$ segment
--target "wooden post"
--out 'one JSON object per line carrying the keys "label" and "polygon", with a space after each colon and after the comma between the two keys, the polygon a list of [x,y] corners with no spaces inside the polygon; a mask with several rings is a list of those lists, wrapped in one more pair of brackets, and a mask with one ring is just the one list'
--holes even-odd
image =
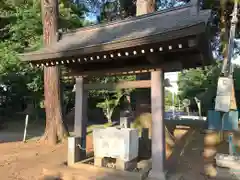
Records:
{"label": "wooden post", "polygon": [[81,161],[83,159],[83,155],[82,154],[84,153],[81,153],[81,149],[79,147],[81,143],[81,138],[79,137],[68,137],[68,155],[67,162],[68,166],[72,166],[73,165],[77,162]]}
{"label": "wooden post", "polygon": [[[164,80],[164,71],[160,70],[151,73],[151,100],[152,118],[152,169],[149,174],[149,178],[163,180],[165,179],[164,168],[165,158],[165,143],[164,118],[164,84],[163,86]],[[137,16],[145,14],[154,12],[155,10],[155,0],[137,0]],[[137,79],[145,79],[145,80],[150,78],[150,74],[142,75],[138,76],[137,75]],[[146,92],[142,97],[147,97],[146,102],[150,98],[146,96]],[[138,97],[137,100],[140,100],[140,97]],[[138,103],[136,104],[142,104],[140,103],[136,102]],[[139,110],[142,111],[142,109]]]}
{"label": "wooden post", "polygon": [[[150,112],[150,89],[139,89],[135,92],[137,92],[136,103],[136,116],[138,116],[146,112]],[[138,16],[146,14],[155,12],[155,0],[137,0],[136,5],[136,15]],[[136,76],[136,79],[139,80],[149,80],[150,78],[150,73],[143,73],[145,74],[140,74]]]}
{"label": "wooden post", "polygon": [[164,180],[165,178],[164,166],[166,157],[165,154],[165,143],[164,112],[164,88],[163,84],[164,76],[164,71],[160,70],[151,73],[151,97],[152,119],[152,169],[150,172],[149,177],[158,180]]}
{"label": "wooden post", "polygon": [[25,126],[24,131],[23,142],[26,142],[27,129],[29,116],[27,113],[25,120]]}
{"label": "wooden post", "polygon": [[120,127],[123,128],[130,128],[131,115],[130,112],[125,110],[126,111],[121,111],[120,114]]}
{"label": "wooden post", "polygon": [[85,158],[86,154],[86,140],[87,116],[87,98],[88,96],[87,91],[84,91],[84,86],[83,77],[78,77],[80,78],[76,78],[76,82],[75,99],[75,117],[74,130],[75,136],[80,138],[78,148],[79,153],[81,154],[80,157],[81,160]]}

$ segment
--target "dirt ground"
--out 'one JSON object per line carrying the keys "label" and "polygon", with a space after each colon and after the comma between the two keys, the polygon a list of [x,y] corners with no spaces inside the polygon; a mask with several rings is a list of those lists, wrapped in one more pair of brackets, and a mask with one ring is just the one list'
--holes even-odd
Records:
{"label": "dirt ground", "polygon": [[[43,168],[47,168],[52,166],[66,162],[67,156],[67,143],[60,144],[55,147],[52,147],[39,142],[33,141],[26,143],[18,142],[0,143],[0,155],[1,153],[0,162],[0,170],[1,180],[38,180],[42,176],[42,172]],[[89,144],[93,144],[90,142],[92,138],[88,137],[86,142]],[[92,147],[87,145],[87,149],[90,151]]]}
{"label": "dirt ground", "polygon": [[[0,143],[0,170],[1,180],[38,180],[42,176],[42,172],[43,168],[47,168],[61,163],[66,162],[67,156],[67,143],[60,144],[55,147],[51,147],[40,143],[35,141],[31,141],[27,143],[17,142]],[[203,180],[207,179],[203,174],[203,160],[202,156],[203,148],[203,141],[204,135],[200,133],[200,131],[195,130],[188,133],[181,144],[173,150],[173,152],[168,159],[168,168],[171,175],[170,177],[177,177],[173,180],[179,179],[184,180],[193,180],[191,179],[199,180]],[[89,136],[87,139],[87,149],[90,151],[92,147],[92,138]]]}

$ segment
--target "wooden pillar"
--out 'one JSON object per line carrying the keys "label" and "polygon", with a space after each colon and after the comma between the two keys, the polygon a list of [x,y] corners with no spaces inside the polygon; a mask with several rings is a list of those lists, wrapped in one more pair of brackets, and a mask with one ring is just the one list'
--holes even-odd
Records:
{"label": "wooden pillar", "polygon": [[[151,109],[150,108],[150,89],[137,89],[136,92],[136,116],[139,116],[144,113],[150,113]],[[138,16],[150,13],[153,13],[155,10],[155,0],[137,0],[136,5],[136,15]],[[145,74],[140,74],[136,75],[136,79],[139,80],[149,80],[150,78],[150,73],[143,73]]]}
{"label": "wooden pillar", "polygon": [[[165,180],[164,168],[165,158],[165,141],[164,120],[163,122],[164,114],[164,88],[163,84],[164,78],[164,74],[162,70],[160,70],[151,73],[151,101],[152,121],[152,169],[149,174],[149,179],[164,180]],[[149,13],[151,13],[155,11],[155,0],[137,0],[137,16]],[[147,92],[141,93],[140,91],[141,96],[139,98],[139,93],[137,99],[137,104],[141,107],[142,100],[145,96],[146,97],[145,101],[142,102],[147,103],[150,96],[146,96]],[[147,75],[143,75],[137,76],[137,79],[150,79],[150,74],[145,74]],[[136,110],[140,110],[139,115],[143,111],[142,108]]]}
{"label": "wooden pillar", "polygon": [[165,146],[164,115],[164,84],[163,86],[164,78],[164,73],[161,69],[157,71],[151,73],[151,97],[152,119],[152,170],[150,171],[149,178],[152,178],[158,180],[163,180],[165,179],[165,175],[164,168],[166,155],[165,157]]}
{"label": "wooden pillar", "polygon": [[86,154],[86,146],[87,120],[87,104],[88,92],[84,90],[84,84],[83,77],[78,77],[80,78],[76,78],[75,100],[75,115],[74,132],[76,137],[79,138],[79,142],[78,148],[80,155],[80,160],[85,158]]}

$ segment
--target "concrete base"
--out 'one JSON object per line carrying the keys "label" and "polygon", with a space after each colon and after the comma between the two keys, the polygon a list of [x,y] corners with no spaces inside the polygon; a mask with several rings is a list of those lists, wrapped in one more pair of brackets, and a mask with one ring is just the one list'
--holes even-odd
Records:
{"label": "concrete base", "polygon": [[104,159],[100,157],[94,157],[94,166],[99,167],[103,167],[104,165]]}
{"label": "concrete base", "polygon": [[235,156],[227,154],[220,154],[218,153],[215,158],[216,160],[216,162],[217,166],[226,168],[237,169],[239,170],[240,168],[240,158],[239,156]]}
{"label": "concrete base", "polygon": [[129,161],[125,161],[118,159],[116,161],[116,169],[121,170],[125,170],[123,171],[127,170],[131,170],[137,168],[137,159],[136,159]]}
{"label": "concrete base", "polygon": [[71,165],[86,158],[86,153],[85,149],[80,148],[79,146],[83,144],[82,141],[83,143],[83,138],[79,137],[69,137],[68,140],[68,161],[67,159],[68,165]]}
{"label": "concrete base", "polygon": [[151,170],[149,173],[147,180],[166,180],[166,173],[164,172],[155,172]]}
{"label": "concrete base", "polygon": [[[120,159],[116,159],[116,165],[115,163],[116,169],[125,171],[128,170],[134,169],[137,168],[137,159],[136,159],[129,161],[124,161]],[[104,167],[107,162],[104,161],[106,161],[105,158],[99,157],[94,157],[94,166],[100,167]]]}

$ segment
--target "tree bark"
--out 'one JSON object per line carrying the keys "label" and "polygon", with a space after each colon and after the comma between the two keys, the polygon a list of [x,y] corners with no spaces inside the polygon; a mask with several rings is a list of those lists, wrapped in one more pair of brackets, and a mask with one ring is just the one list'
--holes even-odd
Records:
{"label": "tree bark", "polygon": [[223,61],[223,66],[224,68],[227,64],[228,52],[228,46],[229,32],[228,25],[227,20],[228,22],[227,16],[227,12],[226,5],[227,1],[226,0],[222,0],[221,2],[220,0],[220,10],[221,8],[220,17],[220,36],[222,52],[224,60]]}
{"label": "tree bark", "polygon": [[[61,104],[60,81],[60,70],[58,66],[51,67],[44,67],[44,90],[45,102],[44,102],[46,114],[46,125],[44,137],[48,144],[55,145],[58,141],[63,139],[64,135],[65,129],[63,125],[62,110]],[[44,41],[44,46],[48,46],[57,41],[58,41],[58,37],[57,33],[58,29],[58,0],[41,0],[42,12],[43,31]]]}
{"label": "tree bark", "polygon": [[136,14],[137,16],[141,15],[155,12],[156,8],[156,5],[155,0],[137,0],[137,7]]}

